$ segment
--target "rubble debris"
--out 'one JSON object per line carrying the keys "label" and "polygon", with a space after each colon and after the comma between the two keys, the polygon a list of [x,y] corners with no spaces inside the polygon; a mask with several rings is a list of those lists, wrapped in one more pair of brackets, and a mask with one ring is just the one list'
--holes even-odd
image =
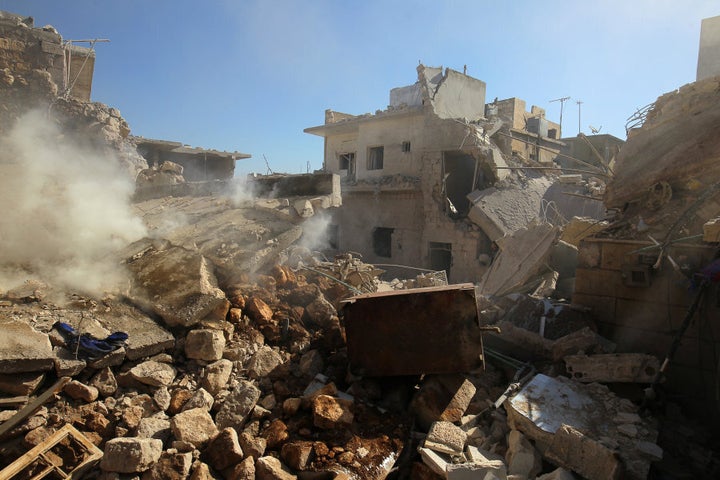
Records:
{"label": "rubble debris", "polygon": [[147,470],[160,459],[163,449],[163,445],[161,440],[150,438],[122,437],[109,440],[105,443],[104,453],[100,465],[103,470],[108,472],[129,473],[136,473],[143,472]]}
{"label": "rubble debris", "polygon": [[0,337],[0,373],[8,374],[12,373],[33,372],[51,370],[54,365],[52,348],[47,334],[38,331],[23,321],[7,318],[0,320],[0,329],[4,333]]}
{"label": "rubble debris", "polygon": [[[449,373],[469,371],[482,365],[482,338],[477,316],[477,305],[474,286],[470,283],[441,287],[436,287],[361,295],[350,298],[345,302],[343,311],[350,368],[353,373],[368,376],[407,375],[426,373]],[[368,351],[376,352],[372,357],[367,355]]]}
{"label": "rubble debris", "polygon": [[536,446],[545,457],[558,465],[576,472],[589,479],[618,478],[622,473],[631,478],[643,479],[647,477],[651,462],[655,460],[638,448],[638,441],[653,443],[657,440],[657,429],[649,419],[642,419],[638,426],[636,436],[628,436],[613,420],[620,412],[631,413],[638,409],[631,402],[617,398],[605,387],[599,384],[581,384],[562,377],[553,378],[539,373],[513,397],[506,401],[505,405],[508,415],[508,423],[534,441]]}
{"label": "rubble debris", "polygon": [[11,417],[0,424],[0,438],[3,438],[14,427],[31,415],[54,395],[64,388],[64,386],[72,379],[69,377],[61,377],[58,381]]}
{"label": "rubble debris", "polygon": [[585,383],[592,382],[608,383],[617,382],[646,383],[652,383],[660,369],[660,363],[658,358],[652,355],[632,353],[620,354],[577,355],[569,355],[564,357],[568,374],[574,379]]}
{"label": "rubble debris", "polygon": [[500,251],[481,281],[478,294],[501,296],[506,294],[524,292],[523,287],[533,280],[533,277],[540,274],[559,235],[559,229],[546,223],[535,225],[520,229],[510,236],[502,238],[498,243]]}
{"label": "rubble debris", "polygon": [[418,390],[415,394],[410,405],[410,410],[415,416],[420,427],[425,430],[429,429],[432,423],[439,420],[456,423],[461,420],[476,392],[476,386],[461,374],[445,374],[443,375],[426,375]]}
{"label": "rubble debris", "polygon": [[103,455],[103,451],[93,444],[80,432],[71,425],[67,424],[10,464],[0,472],[0,479],[5,480],[28,478],[80,478],[87,470],[95,465]]}

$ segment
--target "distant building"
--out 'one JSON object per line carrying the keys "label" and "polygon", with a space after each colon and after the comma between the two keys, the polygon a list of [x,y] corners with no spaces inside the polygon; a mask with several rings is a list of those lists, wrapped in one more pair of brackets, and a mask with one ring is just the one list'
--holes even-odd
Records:
{"label": "distant building", "polygon": [[697,74],[696,81],[715,76],[720,75],[720,16],[707,18],[702,20],[701,25],[700,41],[698,59]]}
{"label": "distant building", "polygon": [[[378,264],[396,264],[446,271],[451,282],[478,281],[493,253],[492,241],[480,227],[466,219],[473,203],[467,198],[473,191],[486,189],[509,174],[505,160],[514,154],[519,163],[551,162],[563,144],[547,135],[558,126],[544,121],[544,112],[534,107],[532,113],[525,112],[525,102],[516,98],[485,105],[486,83],[454,70],[419,65],[417,69],[418,81],[412,85],[391,89],[388,109],[371,114],[356,115],[326,110],[324,125],[307,128],[304,132],[324,137],[324,170],[342,176],[343,206],[332,213],[331,242],[338,250],[361,252],[367,262]],[[551,148],[551,154],[546,156],[540,146]],[[486,108],[492,112],[486,119]]]}
{"label": "distant building", "polygon": [[564,169],[576,169],[591,172],[596,168],[607,172],[607,167],[616,155],[620,148],[626,141],[609,134],[599,134],[586,136],[582,134],[575,137],[562,138],[562,142],[566,145],[560,151],[554,162]]}
{"label": "distant building", "polygon": [[138,152],[146,159],[149,167],[160,167],[163,162],[169,161],[182,166],[182,174],[185,180],[191,182],[233,179],[236,160],[250,158],[250,154],[238,152],[228,152],[209,149],[190,147],[179,142],[134,137]]}

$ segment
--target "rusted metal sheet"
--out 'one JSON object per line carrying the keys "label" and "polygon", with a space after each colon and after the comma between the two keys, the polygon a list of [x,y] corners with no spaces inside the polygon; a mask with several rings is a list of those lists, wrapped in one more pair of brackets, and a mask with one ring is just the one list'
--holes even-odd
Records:
{"label": "rusted metal sheet", "polygon": [[470,283],[359,295],[346,300],[343,311],[350,369],[356,375],[375,376],[411,375],[427,373],[441,373],[464,372],[482,366],[482,340],[478,317],[478,310],[474,286]]}

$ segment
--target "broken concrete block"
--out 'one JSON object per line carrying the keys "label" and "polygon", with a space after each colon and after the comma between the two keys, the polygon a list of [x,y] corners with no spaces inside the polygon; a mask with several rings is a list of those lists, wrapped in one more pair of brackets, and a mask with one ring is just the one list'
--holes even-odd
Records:
{"label": "broken concrete block", "polygon": [[535,477],[541,470],[542,465],[540,454],[520,432],[516,430],[511,430],[508,436],[508,449],[506,455],[509,474],[516,474],[531,478]]}
{"label": "broken concrete block", "polygon": [[150,360],[139,364],[132,368],[129,372],[134,379],[144,384],[157,387],[171,385],[176,375],[176,371],[172,366],[165,363]]}
{"label": "broken concrete block", "polygon": [[447,465],[445,477],[449,480],[473,480],[477,479],[488,480],[508,480],[509,478],[506,472],[506,466],[502,461],[494,460],[485,460],[487,461],[461,463],[455,464],[451,463]]}
{"label": "broken concrete block", "polygon": [[703,242],[720,242],[720,218],[716,218],[711,220],[710,220],[703,225]]}
{"label": "broken concrete block", "polygon": [[10,395],[17,396],[30,395],[35,392],[45,378],[45,373],[23,373],[21,374],[0,374],[0,392]]}
{"label": "broken concrete block", "polygon": [[[589,479],[617,478],[625,469],[629,477],[646,479],[652,459],[638,450],[637,441],[654,442],[657,437],[657,431],[650,421],[644,418],[637,428],[638,438],[632,438],[622,434],[613,420],[619,412],[630,412],[634,406],[629,402],[619,399],[603,385],[596,383],[584,384],[562,377],[553,378],[538,374],[513,397],[504,403],[508,416],[508,424],[533,441],[544,457],[555,464],[576,472]],[[605,438],[611,438],[616,443],[607,447]],[[623,423],[619,425],[634,425]]]}
{"label": "broken concrete block", "polygon": [[54,347],[53,351],[55,356],[53,360],[54,362],[55,370],[58,376],[69,376],[71,377],[76,375],[86,368],[87,364],[85,360],[76,359],[74,354],[69,351],[64,347]]}
{"label": "broken concrete block", "polygon": [[153,310],[170,326],[192,327],[225,302],[225,295],[217,286],[217,281],[208,260],[198,252],[174,246],[163,250],[151,250],[128,262],[128,268],[134,273],[136,281],[131,296],[141,302],[146,298]]}
{"label": "broken concrete block", "polygon": [[76,400],[82,400],[88,403],[95,401],[99,395],[98,389],[94,387],[86,385],[76,380],[71,380],[63,389],[64,393]]}
{"label": "broken concrete block", "polygon": [[576,476],[569,471],[561,467],[551,472],[536,477],[536,480],[576,480]]}
{"label": "broken concrete block", "polygon": [[256,386],[249,382],[241,379],[235,389],[226,397],[220,410],[216,416],[216,421],[219,428],[233,427],[238,431],[242,431],[245,422],[255,406],[260,397],[260,391]]}
{"label": "broken concrete block", "polygon": [[216,361],[222,359],[223,351],[225,347],[225,338],[222,331],[218,330],[204,329],[197,329],[189,332],[185,341],[185,353],[188,358],[197,359],[207,361]]}
{"label": "broken concrete block", "polygon": [[440,420],[454,423],[460,421],[476,392],[475,386],[463,376],[458,374],[449,374],[445,375],[429,375],[424,378],[421,386],[414,396],[409,409],[416,417],[421,428],[427,430],[434,421]]}
{"label": "broken concrete block", "polygon": [[251,358],[247,366],[248,372],[248,376],[253,379],[263,378],[267,376],[277,367],[283,363],[283,358],[277,352],[267,345],[262,345],[258,350]]}
{"label": "broken concrete block", "polygon": [[204,446],[207,442],[218,434],[218,430],[213,420],[208,411],[202,408],[195,408],[180,413],[174,416],[171,421],[171,428],[173,435],[177,440],[190,443],[197,447]]}
{"label": "broken concrete block", "polygon": [[578,184],[582,183],[583,179],[582,174],[561,174],[558,178],[559,183],[566,184]]}
{"label": "broken concrete block", "polygon": [[115,376],[110,368],[104,368],[99,371],[91,378],[90,385],[96,388],[101,396],[104,397],[112,396],[118,389],[118,385]]}
{"label": "broken concrete block", "polygon": [[148,470],[142,475],[142,480],[186,480],[189,475],[193,460],[192,452],[179,453],[181,452],[164,451],[161,455],[160,459]]}
{"label": "broken concrete block", "polygon": [[550,355],[554,361],[560,361],[567,356],[576,354],[580,352],[611,353],[615,351],[616,345],[598,334],[587,327],[581,329],[564,336],[556,340],[548,347],[550,351]]}
{"label": "broken concrete block", "polygon": [[296,480],[297,476],[284,466],[279,459],[270,456],[266,456],[257,459],[255,466],[256,470],[256,474],[255,478],[258,480]]}
{"label": "broken concrete block", "polygon": [[10,374],[15,373],[45,371],[52,369],[54,365],[54,357],[50,341],[47,334],[37,331],[29,324],[20,320],[0,319],[0,330],[2,334],[0,338],[0,373]]}
{"label": "broken concrete block", "polygon": [[201,387],[194,392],[193,396],[186,401],[182,407],[181,411],[189,410],[195,408],[200,408],[210,412],[214,403],[214,399],[212,395],[203,388]]}
{"label": "broken concrete block", "polygon": [[210,443],[203,453],[203,459],[215,469],[221,471],[240,463],[243,459],[244,455],[242,450],[238,442],[238,435],[235,429],[229,427],[222,430]]}
{"label": "broken concrete block", "polygon": [[337,429],[345,428],[353,423],[354,416],[352,410],[352,402],[347,400],[333,397],[326,395],[318,395],[313,402],[313,422],[316,427],[324,429]]}
{"label": "broken concrete block", "polygon": [[146,471],[152,465],[159,460],[162,453],[162,441],[156,439],[131,437],[126,437],[122,438],[115,438],[106,442],[104,449],[104,455],[101,461],[100,466],[102,470],[106,471],[122,473],[133,473]]}
{"label": "broken concrete block", "polygon": [[434,472],[444,478],[446,477],[447,468],[452,462],[450,455],[445,454],[434,451],[428,448],[421,447],[417,449],[422,459],[424,464],[430,468]]}
{"label": "broken concrete block", "polygon": [[467,434],[459,427],[450,422],[444,421],[437,421],[432,424],[424,441],[424,447],[442,453],[453,455],[458,455],[462,454],[465,447],[465,443],[467,439]]}
{"label": "broken concrete block", "polygon": [[302,471],[307,469],[314,457],[313,443],[309,441],[295,441],[283,444],[281,451],[281,458],[291,469]]}
{"label": "broken concrete block", "polygon": [[140,438],[153,438],[158,439],[164,442],[170,438],[171,432],[171,427],[170,420],[161,418],[151,417],[140,418],[136,431],[136,436]]}
{"label": "broken concrete block", "polygon": [[591,382],[612,383],[616,382],[637,383],[652,383],[661,366],[657,357],[651,355],[636,353],[615,354],[583,355],[570,355],[564,357],[567,371],[573,379],[583,382]]}
{"label": "broken concrete block", "polygon": [[225,359],[220,359],[206,367],[201,381],[202,387],[204,388],[213,395],[217,395],[228,383],[233,367],[232,361]]}

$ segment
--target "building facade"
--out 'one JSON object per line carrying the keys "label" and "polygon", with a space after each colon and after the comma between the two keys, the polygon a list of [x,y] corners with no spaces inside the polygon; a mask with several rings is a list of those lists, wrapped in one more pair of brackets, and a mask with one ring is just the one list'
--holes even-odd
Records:
{"label": "building facade", "polygon": [[[326,110],[324,125],[304,129],[306,133],[324,137],[324,170],[342,176],[343,206],[333,214],[331,229],[333,246],[339,250],[359,252],[367,262],[383,265],[400,265],[446,271],[450,282],[477,281],[483,274],[493,253],[493,243],[482,229],[468,220],[467,215],[472,205],[468,197],[473,191],[486,189],[509,174],[505,158],[512,155],[513,125],[500,115],[486,116],[485,83],[457,71],[420,65],[417,69],[419,79],[415,84],[390,90],[390,107],[374,114],[354,115]],[[517,148],[524,150],[526,143],[519,142]],[[503,143],[501,133],[510,140]],[[542,137],[543,144],[553,139]],[[508,107],[511,116],[516,113]]]}

